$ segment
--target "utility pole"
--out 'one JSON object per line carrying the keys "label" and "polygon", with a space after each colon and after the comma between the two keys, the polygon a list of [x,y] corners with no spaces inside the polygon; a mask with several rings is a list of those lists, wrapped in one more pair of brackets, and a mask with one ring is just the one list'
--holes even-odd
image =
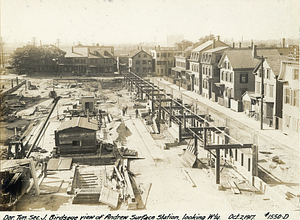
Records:
{"label": "utility pole", "polygon": [[262,55],[261,60],[261,107],[260,122],[260,129],[263,130],[263,108],[264,92],[264,70],[263,68],[264,58]]}

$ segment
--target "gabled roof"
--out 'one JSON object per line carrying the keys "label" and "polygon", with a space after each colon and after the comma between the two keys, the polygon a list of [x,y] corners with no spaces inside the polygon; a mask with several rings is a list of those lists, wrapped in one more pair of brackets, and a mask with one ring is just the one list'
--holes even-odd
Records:
{"label": "gabled roof", "polygon": [[212,53],[216,52],[229,48],[229,46],[224,46],[226,47],[218,47],[211,49],[205,51],[205,53]]}
{"label": "gabled roof", "polygon": [[136,51],[133,56],[130,57],[133,58],[140,53],[143,52],[150,56],[151,58],[152,56],[143,50],[138,50],[140,51]]}
{"label": "gabled roof", "polygon": [[[286,60],[287,58],[287,56],[268,56],[265,60],[265,62],[267,62],[275,76],[278,76],[280,71],[281,63],[282,60]],[[255,67],[253,71],[253,73],[257,72],[257,71],[261,66],[261,60],[260,60]]]}
{"label": "gabled roof", "polygon": [[91,130],[98,130],[98,127],[96,123],[90,122],[89,122],[87,118],[79,117],[77,118],[72,118],[71,120],[62,122],[58,129],[58,131],[60,131],[71,128],[77,128],[75,127],[82,128],[83,128]]}
{"label": "gabled roof", "polygon": [[73,50],[73,51],[72,53],[72,48],[64,48],[64,50],[66,53],[65,57],[79,57],[77,58],[81,57],[84,58],[82,57],[87,57],[87,52],[85,55],[81,53],[78,53]]}
{"label": "gabled roof", "polygon": [[207,41],[199,46],[193,49],[192,52],[198,52],[203,50],[209,46],[212,45],[213,41],[212,40],[208,40],[210,41]]}
{"label": "gabled roof", "polygon": [[[233,69],[254,69],[257,64],[260,60],[258,59],[253,58],[252,53],[252,49],[233,49],[231,50],[225,51],[222,57],[219,62],[219,67],[221,67],[224,60],[227,55],[227,59],[228,58],[231,65]],[[262,55],[267,57],[272,56],[278,56],[280,55],[277,49],[257,49],[257,54],[258,56],[262,56]]]}

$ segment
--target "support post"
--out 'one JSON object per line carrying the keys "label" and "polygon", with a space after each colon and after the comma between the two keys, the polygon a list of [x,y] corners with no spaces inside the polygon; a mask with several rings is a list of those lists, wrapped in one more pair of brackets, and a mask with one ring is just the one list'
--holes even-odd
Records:
{"label": "support post", "polygon": [[195,151],[194,152],[194,156],[195,154],[197,158],[198,152],[198,139],[196,135],[194,137],[194,147]]}
{"label": "support post", "polygon": [[183,108],[183,119],[184,131],[186,130],[186,118],[185,115],[186,117],[185,113],[186,114]]}
{"label": "support post", "polygon": [[29,162],[31,174],[33,178],[34,183],[36,190],[36,195],[39,195],[40,193],[40,191],[37,178],[36,173],[35,165],[34,164],[32,159],[30,159]]}
{"label": "support post", "polygon": [[154,91],[152,88],[151,95],[151,111],[154,112]]}
{"label": "support post", "polygon": [[264,91],[264,73],[263,66],[264,58],[262,55],[261,60],[261,107],[260,122],[260,129],[263,130],[263,107]]}
{"label": "support post", "polygon": [[220,149],[216,149],[216,159],[215,168],[216,180],[216,184],[220,184]]}
{"label": "support post", "polygon": [[182,122],[179,122],[178,126],[179,128],[179,142],[183,141],[182,140]]}
{"label": "support post", "polygon": [[252,147],[252,176],[258,176],[258,150],[257,145],[253,144]]}
{"label": "support post", "polygon": [[172,117],[172,100],[170,103],[169,116],[169,127],[171,127],[171,125],[172,119],[171,121]]}

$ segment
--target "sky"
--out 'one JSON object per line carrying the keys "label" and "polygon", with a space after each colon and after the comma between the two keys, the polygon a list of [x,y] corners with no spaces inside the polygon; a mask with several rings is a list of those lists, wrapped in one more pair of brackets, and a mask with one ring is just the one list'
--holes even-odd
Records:
{"label": "sky", "polygon": [[255,39],[264,39],[299,38],[299,0],[293,0],[1,0],[1,32],[4,42],[26,42],[31,41],[33,37],[44,43],[55,43],[58,38],[61,43],[89,43],[112,44],[151,42],[166,42],[167,35],[184,35],[185,39],[195,42],[201,37],[211,34],[220,35],[221,39],[234,39],[235,41]]}

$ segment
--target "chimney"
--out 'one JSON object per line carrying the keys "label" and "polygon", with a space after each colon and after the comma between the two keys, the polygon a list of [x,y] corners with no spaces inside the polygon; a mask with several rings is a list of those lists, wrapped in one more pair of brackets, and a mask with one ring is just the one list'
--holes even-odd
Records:
{"label": "chimney", "polygon": [[285,45],[285,38],[282,38],[282,46],[284,49]]}
{"label": "chimney", "polygon": [[254,45],[252,49],[252,54],[253,58],[256,58],[257,56],[257,45]]}
{"label": "chimney", "polygon": [[233,50],[235,47],[235,43],[233,41],[232,46]]}
{"label": "chimney", "polygon": [[239,42],[239,48],[241,48],[241,42]]}
{"label": "chimney", "polygon": [[221,40],[220,39],[220,36],[217,36],[217,41]]}
{"label": "chimney", "polygon": [[251,40],[251,43],[250,48],[253,49],[253,40]]}
{"label": "chimney", "polygon": [[158,50],[160,50],[160,45],[158,45]]}
{"label": "chimney", "polygon": [[73,46],[72,47],[72,53],[74,53]]}
{"label": "chimney", "polygon": [[99,44],[98,42],[96,46],[99,46]]}
{"label": "chimney", "polygon": [[212,48],[213,50],[215,47],[215,39],[213,39]]}

